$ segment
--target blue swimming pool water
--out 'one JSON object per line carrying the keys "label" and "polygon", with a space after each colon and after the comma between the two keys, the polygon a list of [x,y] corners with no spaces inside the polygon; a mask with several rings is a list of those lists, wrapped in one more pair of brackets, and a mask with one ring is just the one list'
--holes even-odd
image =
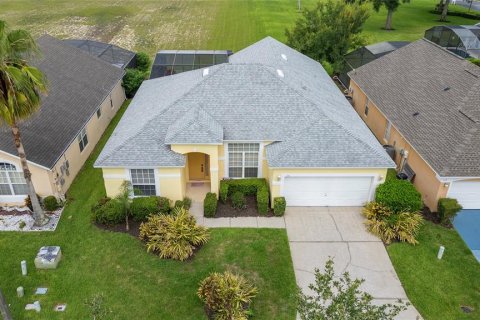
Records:
{"label": "blue swimming pool water", "polygon": [[455,228],[471,250],[480,263],[480,210],[462,210],[456,217],[453,222]]}

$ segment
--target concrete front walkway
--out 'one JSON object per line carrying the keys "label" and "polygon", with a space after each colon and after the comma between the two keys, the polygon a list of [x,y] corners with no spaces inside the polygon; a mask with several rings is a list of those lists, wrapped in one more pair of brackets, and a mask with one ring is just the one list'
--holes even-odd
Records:
{"label": "concrete front walkway", "polygon": [[203,202],[193,201],[191,207],[189,211],[196,219],[198,224],[203,225],[210,228],[237,227],[242,228],[285,228],[285,221],[284,217],[249,217],[227,218],[205,218],[203,215]]}
{"label": "concrete front walkway", "polygon": [[[364,228],[361,208],[349,207],[289,207],[286,212],[285,221],[297,283],[305,293],[309,293],[308,285],[314,282],[314,269],[318,268],[322,271],[329,257],[333,258],[335,273],[339,275],[347,270],[352,277],[365,279],[362,289],[372,295],[377,303],[394,303],[397,299],[407,300],[406,294],[396,274],[383,243]],[[419,314],[412,305],[403,313],[396,319],[415,320]]]}

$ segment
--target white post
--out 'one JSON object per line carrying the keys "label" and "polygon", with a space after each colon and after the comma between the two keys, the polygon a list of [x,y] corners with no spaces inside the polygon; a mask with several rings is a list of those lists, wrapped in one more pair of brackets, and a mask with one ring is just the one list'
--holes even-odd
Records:
{"label": "white post", "polygon": [[20,287],[17,288],[17,296],[20,298],[24,296],[24,288],[20,286]]}
{"label": "white post", "polygon": [[440,246],[437,256],[438,259],[442,259],[445,249],[445,247],[444,246]]}
{"label": "white post", "polygon": [[25,276],[27,275],[27,264],[26,260],[22,260],[21,263],[21,267],[22,275]]}
{"label": "white post", "polygon": [[296,1],[298,2],[298,11],[301,11],[301,0]]}

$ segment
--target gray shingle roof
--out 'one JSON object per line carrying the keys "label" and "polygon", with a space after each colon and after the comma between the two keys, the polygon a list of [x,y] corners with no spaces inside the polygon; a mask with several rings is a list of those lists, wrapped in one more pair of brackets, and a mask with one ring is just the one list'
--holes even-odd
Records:
{"label": "gray shingle roof", "polygon": [[[309,167],[333,167],[390,167],[395,166],[366,126],[331,80],[319,63],[303,55],[272,38],[268,37],[229,57],[231,62],[209,68],[209,74],[203,78],[201,69],[144,82],[122,120],[96,162],[97,167],[120,166],[184,166],[184,157],[171,151],[165,143],[182,131],[178,129],[183,121],[188,122],[199,115],[187,115],[193,107],[204,113],[201,127],[208,128],[201,138],[191,129],[177,141],[184,143],[196,143],[206,138],[219,142],[220,128],[223,128],[223,140],[236,141],[285,141],[267,147],[267,161],[279,167],[290,167],[293,159],[299,163],[294,166]],[[324,133],[335,131],[338,135],[331,135],[330,144],[323,143],[321,135],[317,134],[315,139],[306,138],[310,125]],[[284,156],[279,156],[269,148],[281,148],[295,142],[301,144],[294,156],[282,150]],[[329,158],[322,158],[322,148],[328,148]],[[319,150],[315,158],[311,158],[311,148]],[[278,70],[282,70],[284,77],[279,76]],[[209,132],[216,132],[213,139]]]}
{"label": "gray shingle roof", "polygon": [[205,110],[199,106],[195,106],[175,121],[168,127],[165,139],[165,144],[187,144],[191,143],[200,144],[223,144],[223,127],[209,114]]}
{"label": "gray shingle roof", "polygon": [[469,62],[426,40],[422,39],[397,50],[350,73],[351,77],[403,135],[440,176],[449,177],[480,177],[480,118],[480,68]]}
{"label": "gray shingle roof", "polygon": [[[38,39],[38,44],[42,52],[42,57],[34,64],[47,76],[49,83],[49,94],[42,98],[42,105],[39,111],[28,120],[20,125],[23,140],[28,160],[48,168],[52,168],[58,159],[72,142],[100,105],[123,76],[122,70],[48,35],[44,35]],[[0,128],[0,150],[15,155],[17,154],[11,134],[7,128]]]}

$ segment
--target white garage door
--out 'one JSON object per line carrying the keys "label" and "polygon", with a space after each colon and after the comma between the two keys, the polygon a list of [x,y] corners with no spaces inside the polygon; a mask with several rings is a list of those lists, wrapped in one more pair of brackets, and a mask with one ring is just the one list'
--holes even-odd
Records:
{"label": "white garage door", "polygon": [[456,181],[452,182],[448,192],[448,197],[457,199],[464,209],[480,209],[480,181]]}
{"label": "white garage door", "polygon": [[370,199],[373,177],[336,176],[287,176],[284,180],[284,184],[282,189],[282,193],[286,200],[288,206],[362,206]]}

